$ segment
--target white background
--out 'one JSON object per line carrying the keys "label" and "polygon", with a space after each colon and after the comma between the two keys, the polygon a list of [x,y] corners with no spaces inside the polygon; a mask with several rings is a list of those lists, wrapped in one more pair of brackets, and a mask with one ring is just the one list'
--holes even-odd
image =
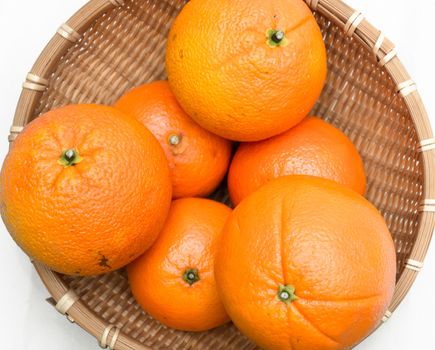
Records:
{"label": "white background", "polygon": [[[28,259],[16,246],[1,222],[0,227],[0,328],[1,348],[7,350],[78,350],[98,349],[96,340],[78,327],[69,323],[65,318],[57,313],[45,300],[49,295],[40,281]],[[6,155],[8,147],[7,136],[21,88],[22,81],[43,48],[61,23],[65,22],[87,0],[0,0],[0,161]],[[435,11],[435,0],[348,0],[349,4],[363,12],[372,23],[383,30],[398,47],[400,57],[416,82],[432,120],[435,126],[435,92],[433,84],[435,80],[435,33],[433,15]],[[435,242],[427,257],[424,270],[420,274],[411,291],[388,323],[357,348],[357,350],[428,350],[435,348]]]}

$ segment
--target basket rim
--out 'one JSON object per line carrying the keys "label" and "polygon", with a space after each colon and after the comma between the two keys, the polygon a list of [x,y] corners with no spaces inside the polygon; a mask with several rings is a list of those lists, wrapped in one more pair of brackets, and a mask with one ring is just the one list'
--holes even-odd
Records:
{"label": "basket rim", "polygon": [[[321,14],[342,28],[349,37],[353,37],[374,54],[380,65],[384,67],[396,85],[398,94],[402,96],[413,121],[420,142],[423,164],[423,195],[424,199],[419,208],[419,225],[416,240],[404,270],[396,284],[396,290],[390,307],[383,320],[387,321],[405,297],[423,266],[435,226],[435,177],[432,181],[435,170],[435,141],[428,116],[416,86],[398,57],[394,44],[380,31],[367,21],[361,12],[355,10],[342,0],[304,0],[312,10]],[[49,84],[48,78],[62,55],[79,39],[90,23],[111,8],[124,5],[124,0],[90,0],[65,23],[61,26],[42,52],[27,77],[18,103],[8,139],[12,143],[30,119],[37,103]],[[59,302],[65,302],[65,296],[69,297],[69,288],[59,275],[38,262],[33,262],[36,270],[52,297],[51,302],[57,305],[58,310],[97,339],[101,346],[112,344],[108,347],[113,349],[115,344],[117,350],[153,350],[123,333],[113,325],[108,324],[77,298],[67,300],[67,307],[59,308]]]}

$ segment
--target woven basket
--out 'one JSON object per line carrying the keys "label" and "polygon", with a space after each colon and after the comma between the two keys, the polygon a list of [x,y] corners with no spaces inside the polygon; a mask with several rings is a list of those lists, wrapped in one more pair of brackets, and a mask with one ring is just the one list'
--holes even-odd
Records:
{"label": "woven basket", "polygon": [[[343,130],[354,142],[364,158],[368,180],[367,198],[374,203],[386,219],[394,239],[398,256],[397,285],[393,302],[383,321],[388,319],[407,293],[422,266],[435,224],[435,211],[434,156],[435,142],[425,110],[415,85],[398,59],[393,44],[360,14],[339,0],[305,0],[314,12],[323,33],[328,52],[329,74],[326,86],[313,112]],[[165,78],[164,62],[166,38],[172,22],[187,0],[92,0],[60,28],[43,52],[28,75],[18,105],[9,140],[13,141],[25,125],[42,113],[57,107],[71,103],[112,103],[127,90],[142,83]],[[205,333],[185,333],[166,328],[141,311],[131,295],[124,270],[93,278],[83,278],[64,276],[53,272],[35,261],[35,267],[50,293],[56,309],[97,338],[101,346],[119,350],[130,349],[257,349],[254,345],[237,331],[232,324]]]}

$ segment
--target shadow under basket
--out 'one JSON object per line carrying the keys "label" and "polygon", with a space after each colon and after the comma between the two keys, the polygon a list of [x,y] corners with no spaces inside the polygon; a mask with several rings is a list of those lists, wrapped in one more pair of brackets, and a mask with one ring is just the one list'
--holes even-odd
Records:
{"label": "shadow under basket", "polygon": [[[423,264],[435,224],[435,176],[434,160],[435,140],[423,105],[415,85],[397,57],[394,45],[359,13],[339,0],[305,0],[312,9],[321,28],[328,53],[329,76],[323,92],[312,112],[343,130],[354,142],[363,157],[368,178],[367,198],[381,211],[387,222],[395,243],[398,258],[396,294],[383,322],[387,321],[407,293]],[[71,103],[96,103],[113,104],[126,90],[143,83],[165,78],[165,52],[166,38],[172,22],[187,1],[173,0],[92,0],[60,28],[43,52],[28,75],[18,105],[9,140],[13,141],[26,124],[44,112]],[[60,275],[35,262],[35,266],[52,297],[49,299],[58,310],[98,339],[101,346],[119,350],[172,349],[258,349],[230,324],[208,332],[198,333],[180,332],[163,326],[141,310],[131,295],[124,270],[90,279]]]}

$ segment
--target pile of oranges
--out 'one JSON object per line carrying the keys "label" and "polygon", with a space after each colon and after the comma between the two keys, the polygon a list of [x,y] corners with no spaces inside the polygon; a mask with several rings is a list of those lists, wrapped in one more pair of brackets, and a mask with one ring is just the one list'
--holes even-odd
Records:
{"label": "pile of oranges", "polygon": [[[19,246],[30,256],[60,273],[83,276],[104,274],[126,266],[132,293],[145,311],[167,326],[186,331],[205,331],[231,321],[258,345],[266,349],[342,350],[351,348],[375,329],[388,307],[394,291],[396,270],[395,247],[383,217],[364,197],[366,182],[363,162],[356,148],[343,132],[317,117],[308,115],[321,93],[327,74],[327,57],[320,30],[311,12],[302,0],[190,0],[177,17],[168,38],[166,66],[169,80],[149,83],[127,92],[112,107],[99,105],[70,105],[42,115],[28,125],[14,143],[3,165],[0,182],[1,213],[8,230]],[[231,207],[207,198],[225,183],[232,203]]]}

